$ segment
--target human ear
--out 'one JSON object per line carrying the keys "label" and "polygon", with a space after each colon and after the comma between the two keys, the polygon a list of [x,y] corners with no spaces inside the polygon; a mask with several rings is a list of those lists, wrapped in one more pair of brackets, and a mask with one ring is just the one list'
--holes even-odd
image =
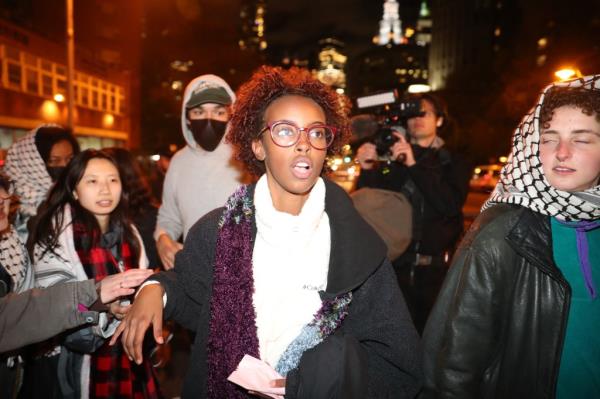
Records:
{"label": "human ear", "polygon": [[264,161],[266,157],[264,147],[261,140],[257,139],[252,142],[252,150],[257,160],[262,161]]}
{"label": "human ear", "polygon": [[73,198],[76,200],[78,200],[78,196],[75,190],[73,190],[72,193]]}
{"label": "human ear", "polygon": [[441,127],[444,121],[444,118],[442,117],[438,117],[436,123],[436,127]]}

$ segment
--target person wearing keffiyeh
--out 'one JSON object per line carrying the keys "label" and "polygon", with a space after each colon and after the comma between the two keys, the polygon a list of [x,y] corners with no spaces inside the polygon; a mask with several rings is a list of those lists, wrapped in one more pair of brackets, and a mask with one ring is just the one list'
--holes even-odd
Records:
{"label": "person wearing keffiyeh", "polygon": [[12,144],[7,153],[5,171],[15,184],[15,194],[20,198],[20,206],[14,222],[15,228],[25,242],[28,234],[27,225],[28,220],[36,214],[37,208],[45,199],[53,183],[64,169],[72,157],[80,151],[79,144],[70,130],[55,124],[42,124],[31,131],[25,136]]}
{"label": "person wearing keffiyeh", "polygon": [[[14,193],[14,186],[6,174],[0,173],[0,298],[10,294],[20,293],[33,287],[33,275],[25,246],[14,227],[12,221],[18,208],[18,198]],[[20,384],[23,364],[18,352],[0,355],[0,397],[16,397]],[[3,338],[0,330],[0,342]]]}
{"label": "person wearing keffiyeh", "polygon": [[600,354],[600,300],[598,296],[600,285],[600,74],[549,85],[514,133],[509,161],[502,170],[500,180],[459,248],[424,333],[425,398],[449,397],[472,398],[569,398],[600,397],[600,369],[597,364]]}

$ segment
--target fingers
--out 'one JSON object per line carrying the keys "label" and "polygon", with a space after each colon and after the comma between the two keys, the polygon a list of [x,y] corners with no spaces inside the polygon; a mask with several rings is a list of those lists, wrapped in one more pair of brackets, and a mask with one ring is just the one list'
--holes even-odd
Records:
{"label": "fingers", "polygon": [[415,164],[414,156],[411,144],[404,139],[401,139],[392,146],[391,150],[392,154],[392,158],[398,162],[405,164],[407,166],[411,166]]}
{"label": "fingers", "polygon": [[174,257],[170,254],[165,254],[165,255],[161,257],[161,260],[166,271],[167,270],[171,270],[174,266]]}
{"label": "fingers", "polygon": [[284,388],[286,385],[286,379],[284,378],[282,379],[278,379],[270,380],[269,385],[274,388]]}
{"label": "fingers", "polygon": [[157,242],[157,249],[163,265],[166,270],[172,269],[174,266],[174,262],[175,254],[183,248],[182,244],[176,241],[171,239],[167,234],[161,234]]}
{"label": "fingers", "polygon": [[122,286],[126,288],[134,288],[138,286],[143,282],[151,275],[153,274],[153,269],[130,269],[123,273]]}
{"label": "fingers", "polygon": [[111,299],[106,302],[102,302],[106,304],[111,302],[120,297],[128,296],[134,294],[136,289],[132,288],[123,288],[117,287],[113,292],[111,296],[114,298],[108,298]]}
{"label": "fingers", "polygon": [[130,269],[128,271],[108,276],[101,280],[100,285],[100,298],[103,304],[107,304],[122,296],[132,295],[135,292],[133,288],[137,287],[151,275],[153,271],[149,269]]}
{"label": "fingers", "polygon": [[392,134],[396,137],[401,141],[406,142],[406,140],[405,135],[399,132],[394,130],[393,132],[392,130]]}
{"label": "fingers", "polygon": [[126,315],[111,340],[111,346],[115,343],[118,337],[120,336],[124,350],[130,360],[139,364],[143,361],[142,346],[145,334],[151,324],[153,324],[153,330],[155,339],[160,345],[163,341],[162,336],[162,296],[164,291],[160,285],[154,284],[143,287],[133,305],[129,306],[121,306],[122,310],[121,314]]}
{"label": "fingers", "polygon": [[162,315],[159,317],[155,317],[152,324],[153,324],[153,332],[155,341],[159,344],[163,344],[164,340],[162,330]]}
{"label": "fingers", "polygon": [[179,251],[183,249],[183,245],[181,243],[174,241],[172,241],[172,242],[165,254],[166,262],[167,263],[163,262],[163,266],[164,265],[166,270],[168,270],[172,269],[175,265],[175,256]]}
{"label": "fingers", "polygon": [[121,335],[125,329],[126,324],[125,322],[121,322],[118,326],[110,340],[109,344],[110,346],[114,346],[118,339]]}
{"label": "fingers", "polygon": [[149,326],[149,320],[144,318],[138,319],[132,318],[130,321],[126,318],[128,325],[122,338],[123,347],[129,359],[140,365],[143,360],[142,350],[141,350],[145,333]]}
{"label": "fingers", "polygon": [[131,305],[127,305],[123,306],[117,303],[113,303],[115,304],[111,304],[110,311],[118,320],[122,320],[130,309]]}

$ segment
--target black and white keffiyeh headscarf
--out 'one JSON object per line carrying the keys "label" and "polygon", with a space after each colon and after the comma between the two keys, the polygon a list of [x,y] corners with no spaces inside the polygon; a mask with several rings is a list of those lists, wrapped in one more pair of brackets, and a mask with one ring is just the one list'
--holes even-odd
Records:
{"label": "black and white keffiyeh headscarf", "polygon": [[482,211],[498,203],[516,204],[542,214],[554,217],[561,221],[587,221],[600,219],[600,184],[582,192],[568,192],[557,189],[550,185],[544,174],[539,156],[540,130],[540,113],[544,99],[549,90],[556,87],[580,87],[590,90],[600,90],[600,75],[593,75],[569,81],[555,83],[545,88],[541,95],[537,104],[524,118],[514,133],[512,150],[507,163],[502,169],[499,181],[490,197],[483,206]]}
{"label": "black and white keffiyeh headscarf", "polygon": [[24,291],[33,287],[33,275],[30,269],[30,264],[28,255],[25,247],[15,229],[11,226],[7,231],[0,234],[0,266],[6,270],[12,279],[13,285],[12,292],[19,293]]}
{"label": "black and white keffiyeh headscarf", "polygon": [[16,193],[20,199],[20,212],[27,218],[36,214],[38,205],[45,199],[52,184],[51,178],[47,170],[45,163],[40,154],[35,143],[35,138],[39,127],[57,126],[55,125],[42,125],[29,133],[24,137],[12,144],[7,153],[5,171],[14,183]]}
{"label": "black and white keffiyeh headscarf", "polygon": [[[11,292],[19,293],[24,291],[33,287],[33,274],[30,265],[29,257],[25,246],[19,235],[11,224],[8,228],[0,233],[0,268],[3,268],[10,276],[13,284]],[[14,194],[14,184],[11,183],[7,191],[11,198]]]}

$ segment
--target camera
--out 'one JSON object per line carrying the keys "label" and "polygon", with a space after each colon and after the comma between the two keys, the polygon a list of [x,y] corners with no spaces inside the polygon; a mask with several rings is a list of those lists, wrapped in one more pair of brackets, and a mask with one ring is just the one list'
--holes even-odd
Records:
{"label": "camera", "polygon": [[394,90],[368,96],[357,98],[356,101],[358,108],[373,108],[373,112],[376,116],[377,123],[377,127],[374,133],[364,141],[373,142],[376,146],[377,152],[379,160],[389,161],[390,149],[399,139],[392,133],[395,131],[405,135],[406,121],[411,118],[416,117],[423,116],[420,100],[415,98],[404,98],[399,100],[397,92]]}

